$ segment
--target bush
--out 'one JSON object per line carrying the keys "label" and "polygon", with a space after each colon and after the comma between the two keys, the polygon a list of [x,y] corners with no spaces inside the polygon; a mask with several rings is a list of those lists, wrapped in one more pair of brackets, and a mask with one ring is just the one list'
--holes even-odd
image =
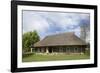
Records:
{"label": "bush", "polygon": [[24,53],[23,52],[22,57],[28,57],[36,53],[32,53],[28,52],[26,53]]}

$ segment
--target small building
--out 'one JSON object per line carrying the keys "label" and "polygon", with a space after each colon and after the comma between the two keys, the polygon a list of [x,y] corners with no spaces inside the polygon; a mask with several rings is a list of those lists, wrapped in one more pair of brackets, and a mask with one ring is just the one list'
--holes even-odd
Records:
{"label": "small building", "polygon": [[72,54],[78,54],[86,52],[85,51],[86,45],[87,45],[85,41],[82,40],[73,33],[75,32],[68,32],[66,33],[62,33],[53,35],[47,36],[43,39],[38,42],[35,43],[32,48],[33,48],[36,53],[50,53],[54,54],[55,53],[60,54],[58,53]]}

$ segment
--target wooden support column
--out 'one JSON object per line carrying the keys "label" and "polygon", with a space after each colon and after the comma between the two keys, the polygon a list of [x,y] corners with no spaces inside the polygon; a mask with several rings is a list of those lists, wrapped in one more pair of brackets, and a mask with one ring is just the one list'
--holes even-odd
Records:
{"label": "wooden support column", "polygon": [[53,47],[52,49],[52,54],[53,52]]}
{"label": "wooden support column", "polygon": [[31,48],[31,54],[33,52],[32,49],[34,48]]}
{"label": "wooden support column", "polygon": [[48,48],[47,46],[46,48],[46,53],[48,54],[49,53]]}

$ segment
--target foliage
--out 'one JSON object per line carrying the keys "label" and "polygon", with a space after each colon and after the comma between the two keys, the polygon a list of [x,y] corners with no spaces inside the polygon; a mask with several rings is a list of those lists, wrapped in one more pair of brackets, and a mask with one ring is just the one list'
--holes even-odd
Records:
{"label": "foliage", "polygon": [[25,58],[23,57],[28,57],[35,54],[36,53],[32,53],[28,52],[30,53],[23,53],[22,57]]}
{"label": "foliage", "polygon": [[34,32],[28,32],[23,34],[22,38],[22,42],[23,52],[29,52],[30,51],[30,47],[35,43],[40,40],[39,36],[36,31],[32,31]]}

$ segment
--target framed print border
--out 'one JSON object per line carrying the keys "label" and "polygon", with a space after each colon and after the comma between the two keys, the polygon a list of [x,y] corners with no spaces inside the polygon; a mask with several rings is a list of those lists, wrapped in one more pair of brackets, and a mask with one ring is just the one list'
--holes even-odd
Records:
{"label": "framed print border", "polygon": [[[19,72],[32,71],[36,71],[51,70],[66,69],[82,68],[97,67],[97,6],[95,5],[87,5],[75,4],[71,4],[57,3],[53,3],[41,2],[25,1],[11,1],[11,72]],[[30,6],[37,6],[52,7],[66,8],[70,8],[85,9],[93,9],[94,11],[94,25],[95,23],[94,28],[94,49],[95,47],[94,52],[94,63],[92,64],[86,64],[72,65],[68,65],[52,66],[36,67],[19,68],[18,67],[18,61],[17,63],[18,59],[17,60],[18,55],[17,57],[18,52],[17,47],[18,49],[17,44],[18,46],[17,42],[18,43],[17,35],[18,31],[17,33],[18,28],[17,30],[18,23],[17,20],[18,22],[17,18],[18,14],[17,13],[18,9],[18,5],[22,5],[25,6],[23,5]]]}

